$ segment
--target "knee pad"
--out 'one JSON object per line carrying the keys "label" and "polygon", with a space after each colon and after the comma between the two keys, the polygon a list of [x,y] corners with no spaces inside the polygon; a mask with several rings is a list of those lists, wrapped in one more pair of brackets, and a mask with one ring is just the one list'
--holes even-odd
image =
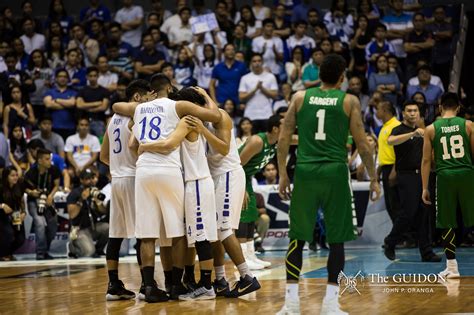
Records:
{"label": "knee pad", "polygon": [[208,241],[203,241],[199,242],[196,242],[195,245],[198,258],[200,262],[203,261],[209,260],[213,258],[212,256],[212,252],[211,243]]}
{"label": "knee pad", "polygon": [[106,260],[111,260],[118,261],[119,259],[119,255],[120,249],[123,239],[124,238],[109,238],[109,240],[107,246]]}
{"label": "knee pad", "polygon": [[218,232],[218,237],[219,241],[223,241],[227,238],[233,234],[233,232],[231,228],[223,230],[219,229],[218,228],[217,234]]}

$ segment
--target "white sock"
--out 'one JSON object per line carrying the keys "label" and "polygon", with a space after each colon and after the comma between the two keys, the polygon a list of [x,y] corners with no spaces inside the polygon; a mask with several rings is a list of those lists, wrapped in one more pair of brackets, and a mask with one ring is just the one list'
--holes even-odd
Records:
{"label": "white sock", "polygon": [[286,300],[297,301],[299,300],[299,288],[298,283],[287,283],[286,286],[286,293],[285,298]]}
{"label": "white sock", "polygon": [[246,262],[243,263],[238,265],[237,268],[239,272],[241,277],[243,278],[247,275],[253,278],[253,274],[250,271]]}
{"label": "white sock", "polygon": [[225,266],[215,266],[214,269],[215,269],[216,279],[219,280],[223,278],[225,279],[226,275],[225,274]]}
{"label": "white sock", "polygon": [[247,243],[240,243],[240,245],[244,256],[246,259],[248,255],[247,244]]}
{"label": "white sock", "polygon": [[255,256],[255,252],[254,243],[253,241],[248,241],[247,243],[246,241],[247,251],[247,252],[250,257],[254,257]]}
{"label": "white sock", "polygon": [[339,292],[339,286],[335,285],[328,284],[326,288],[326,292],[325,299],[331,299],[338,298]]}
{"label": "white sock", "polygon": [[456,270],[458,269],[458,265],[456,259],[447,259],[447,265],[448,269]]}

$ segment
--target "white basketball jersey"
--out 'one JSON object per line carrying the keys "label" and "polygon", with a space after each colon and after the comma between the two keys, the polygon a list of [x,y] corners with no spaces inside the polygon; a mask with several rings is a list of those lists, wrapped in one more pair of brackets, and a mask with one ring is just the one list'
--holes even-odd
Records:
{"label": "white basketball jersey", "polygon": [[[237,169],[241,167],[241,162],[235,138],[234,133],[234,128],[232,128],[231,133],[230,147],[228,154],[224,156],[217,152],[213,147],[209,145],[207,155],[209,167],[211,173],[213,177],[220,175],[233,170]],[[209,131],[216,135],[215,129],[210,122],[207,127],[208,127]]]}
{"label": "white basketball jersey", "polygon": [[135,177],[136,158],[132,153],[128,146],[128,143],[130,138],[131,132],[128,127],[130,118],[116,114],[114,114],[111,119],[107,129],[109,140],[109,152],[110,172],[113,178],[124,177]]}
{"label": "white basketball jersey", "polygon": [[[167,139],[176,128],[180,120],[176,112],[176,102],[167,98],[159,98],[152,101],[144,103],[138,105],[135,111],[133,133],[139,143],[149,143]],[[145,152],[139,156],[137,163],[137,167],[154,167],[158,166],[163,167],[181,167],[180,154],[179,148],[167,155],[149,152]]]}
{"label": "white basketball jersey", "polygon": [[185,182],[195,180],[206,178],[211,176],[209,169],[207,160],[206,155],[206,142],[202,135],[199,135],[198,140],[194,142],[184,139],[181,146],[181,154],[184,170],[184,174]]}

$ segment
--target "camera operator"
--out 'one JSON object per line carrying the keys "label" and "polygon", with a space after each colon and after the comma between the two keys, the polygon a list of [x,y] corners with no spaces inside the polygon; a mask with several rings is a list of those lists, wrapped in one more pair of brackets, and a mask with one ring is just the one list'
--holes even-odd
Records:
{"label": "camera operator", "polygon": [[80,172],[80,186],[72,190],[67,199],[67,208],[71,223],[71,227],[69,249],[69,257],[89,257],[93,256],[104,255],[104,247],[106,246],[108,239],[107,209],[103,202],[105,195],[100,192],[94,185],[97,181],[96,176],[90,169],[86,169]]}
{"label": "camera operator", "polygon": [[36,240],[36,257],[38,260],[49,259],[53,259],[48,252],[52,241],[56,234],[58,226],[56,211],[54,207],[54,196],[59,188],[61,174],[58,168],[52,164],[50,151],[45,149],[37,149],[36,158],[37,163],[30,168],[25,175],[25,191],[28,195],[28,211],[33,218]]}

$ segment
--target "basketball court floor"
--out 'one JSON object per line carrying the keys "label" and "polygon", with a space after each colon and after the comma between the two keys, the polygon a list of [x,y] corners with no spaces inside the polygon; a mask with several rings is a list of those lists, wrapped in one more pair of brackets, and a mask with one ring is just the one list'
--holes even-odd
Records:
{"label": "basketball court floor", "polygon": [[[105,267],[105,258],[91,259],[58,259],[50,261],[38,261],[24,260],[0,263],[0,314],[248,314],[275,314],[284,303],[285,279],[284,251],[266,252],[259,257],[273,262],[272,268],[255,273],[263,287],[258,291],[238,299],[219,298],[213,301],[173,302],[150,304],[137,300],[110,302],[105,302],[105,293],[107,285],[107,273]],[[343,310],[352,314],[442,314],[453,313],[474,314],[474,249],[458,249],[457,257],[462,278],[441,283],[433,279],[434,275],[445,267],[445,262],[437,263],[421,263],[417,249],[397,250],[397,260],[393,262],[388,261],[380,248],[346,249],[346,264],[340,285],[342,295],[340,301]],[[325,293],[327,251],[309,252],[304,253],[304,263],[300,288],[301,306],[302,314],[319,314],[321,303]],[[120,277],[128,288],[137,292],[140,286],[140,274],[134,256],[121,258]],[[234,281],[239,274],[228,262],[225,268],[230,281]],[[157,259],[157,279],[159,284],[163,284],[159,259]]]}

